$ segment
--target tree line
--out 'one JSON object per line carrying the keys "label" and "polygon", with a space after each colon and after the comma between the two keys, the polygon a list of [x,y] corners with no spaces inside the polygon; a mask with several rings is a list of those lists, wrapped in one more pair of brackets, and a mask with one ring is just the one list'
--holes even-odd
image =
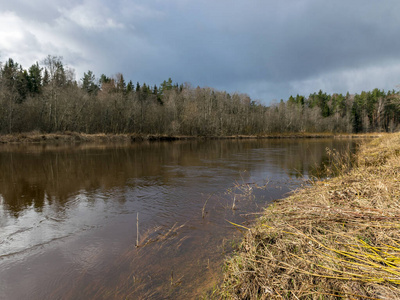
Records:
{"label": "tree line", "polygon": [[77,82],[74,70],[64,65],[61,57],[48,56],[42,62],[33,64],[29,69],[25,69],[11,58],[0,65],[0,134],[38,131],[47,133],[71,131],[86,133],[124,133],[147,134],[203,136],[258,135],[278,133],[317,132],[348,133],[377,132],[393,132],[399,128],[400,104],[399,93],[393,90],[387,92],[377,89],[359,94],[328,94],[321,91],[307,96],[295,95],[284,101],[267,106],[251,99],[248,95],[237,93],[232,94],[206,87],[192,87],[189,83],[181,84],[174,83],[170,78],[159,85],[150,86],[145,83],[126,82],[122,73],[109,77],[103,74],[98,79],[90,70]]}

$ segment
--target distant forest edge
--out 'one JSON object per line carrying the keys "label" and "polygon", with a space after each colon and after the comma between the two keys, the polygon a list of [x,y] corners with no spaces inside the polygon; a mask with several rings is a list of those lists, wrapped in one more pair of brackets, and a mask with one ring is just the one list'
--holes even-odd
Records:
{"label": "distant forest edge", "polygon": [[342,133],[393,132],[400,128],[400,94],[394,90],[385,92],[378,89],[353,95],[334,94],[330,95],[320,91],[307,97],[298,95],[287,100],[268,106],[252,100],[248,95],[236,93],[232,94],[210,88],[194,88],[187,84],[175,84],[170,78],[157,86],[152,87],[145,84],[126,82],[123,75],[119,73],[112,77],[102,74],[98,80],[90,70],[78,82],[75,77],[75,72],[64,65],[61,57],[49,56],[40,64],[36,63],[27,70],[12,59],[0,64],[0,133],[7,134],[35,131],[47,133],[68,131],[86,133],[125,133],[171,135],[204,136],[259,135],[279,133],[323,132]]}

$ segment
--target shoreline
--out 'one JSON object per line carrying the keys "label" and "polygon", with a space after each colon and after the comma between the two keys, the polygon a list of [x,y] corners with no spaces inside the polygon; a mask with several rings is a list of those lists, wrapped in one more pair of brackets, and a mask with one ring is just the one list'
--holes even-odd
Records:
{"label": "shoreline", "polygon": [[331,179],[316,182],[310,186],[293,192],[289,197],[276,201],[265,209],[262,215],[247,231],[241,244],[233,256],[226,260],[223,283],[218,291],[220,298],[231,299],[367,299],[400,299],[400,234],[399,230],[400,210],[399,200],[400,196],[400,133],[386,135],[361,146],[360,150],[356,155],[356,165],[349,172],[347,166],[337,163],[337,167],[343,170],[338,176]]}
{"label": "shoreline", "polygon": [[106,133],[89,134],[74,132],[40,133],[41,132],[30,132],[26,133],[6,134],[0,136],[0,144],[37,143],[121,143],[131,143],[149,141],[168,141],[191,140],[222,140],[227,139],[231,140],[254,139],[286,139],[309,138],[376,138],[388,134],[384,133],[352,134],[311,133],[289,133],[277,134],[255,135],[212,136],[181,136],[153,135],[131,134],[104,134]]}

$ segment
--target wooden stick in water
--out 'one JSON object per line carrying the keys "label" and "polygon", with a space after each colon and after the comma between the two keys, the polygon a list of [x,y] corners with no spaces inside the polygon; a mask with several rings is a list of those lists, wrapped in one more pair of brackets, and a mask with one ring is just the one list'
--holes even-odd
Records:
{"label": "wooden stick in water", "polygon": [[137,236],[136,243],[136,247],[139,247],[139,214],[137,211],[137,225],[136,223],[137,227]]}

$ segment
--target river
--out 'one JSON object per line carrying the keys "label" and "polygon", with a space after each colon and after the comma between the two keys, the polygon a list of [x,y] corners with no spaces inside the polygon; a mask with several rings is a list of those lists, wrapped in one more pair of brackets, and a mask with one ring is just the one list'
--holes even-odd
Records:
{"label": "river", "polygon": [[0,145],[0,299],[187,299],[200,297],[211,290],[221,281],[223,262],[239,242],[244,229],[231,223],[247,226],[268,204],[304,184],[327,159],[327,148],[343,151],[354,151],[357,141],[346,139],[256,139],[252,140],[207,140],[164,142],[147,142],[124,145],[94,145],[88,144],[66,145]]}

